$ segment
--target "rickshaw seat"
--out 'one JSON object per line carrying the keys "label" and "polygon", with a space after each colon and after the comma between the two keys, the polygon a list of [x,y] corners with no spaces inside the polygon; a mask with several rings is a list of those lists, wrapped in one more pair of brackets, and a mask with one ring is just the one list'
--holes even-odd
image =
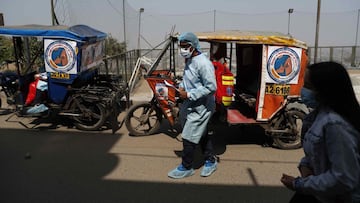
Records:
{"label": "rickshaw seat", "polygon": [[236,88],[234,90],[235,101],[236,101],[247,104],[249,108],[255,108],[256,104],[256,97],[254,95],[246,93],[243,91]]}
{"label": "rickshaw seat", "polygon": [[256,104],[256,98],[252,95],[244,93],[239,94],[237,95],[239,98],[240,99],[245,103],[251,108],[255,108]]}

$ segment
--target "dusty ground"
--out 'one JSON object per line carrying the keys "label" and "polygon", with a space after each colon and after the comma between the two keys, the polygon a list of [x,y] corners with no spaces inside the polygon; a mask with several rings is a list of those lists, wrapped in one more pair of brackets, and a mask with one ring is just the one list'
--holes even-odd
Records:
{"label": "dusty ground", "polygon": [[[169,133],[167,123],[163,124],[160,133],[151,136],[137,137],[130,137],[127,130],[124,126],[113,135],[110,130],[95,132],[84,132],[61,125],[54,126],[50,123],[39,124],[28,118],[9,118],[9,114],[0,116],[0,189],[3,193],[0,197],[0,202],[98,202],[208,202],[224,202],[283,203],[287,202],[293,193],[281,185],[280,180],[282,173],[287,173],[295,176],[299,175],[296,167],[299,160],[303,155],[302,150],[281,150],[262,146],[264,138],[259,128],[246,128],[240,127],[218,126],[216,137],[216,152],[221,161],[217,171],[207,179],[199,176],[201,168],[201,156],[197,153],[196,171],[195,175],[182,180],[175,180],[167,178],[167,172],[180,163],[181,139],[176,135]],[[148,101],[152,94],[146,82],[142,80],[131,99]],[[356,86],[360,85],[360,71],[351,71],[351,76]],[[127,112],[123,112],[119,118],[123,117]],[[4,105],[4,98],[2,93],[2,99]]]}

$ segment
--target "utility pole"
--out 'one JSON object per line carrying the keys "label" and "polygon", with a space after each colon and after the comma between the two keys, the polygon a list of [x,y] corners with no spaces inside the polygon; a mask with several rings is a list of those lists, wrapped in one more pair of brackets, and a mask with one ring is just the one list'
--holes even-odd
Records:
{"label": "utility pole", "polygon": [[318,62],[317,61],[318,44],[318,38],[319,30],[320,14],[321,0],[318,0],[317,9],[317,15],[316,26],[315,41],[315,48],[314,59],[314,63]]}
{"label": "utility pole", "polygon": [[3,13],[0,13],[0,26],[4,26],[4,22]]}
{"label": "utility pole", "polygon": [[290,35],[290,18],[292,12],[293,14],[294,9],[292,8],[291,7],[288,11],[288,35]]}
{"label": "utility pole", "polygon": [[216,10],[214,10],[213,21],[213,30],[215,33],[216,27]]}
{"label": "utility pole", "polygon": [[124,37],[125,51],[127,50],[126,37],[126,22],[125,15],[126,17],[125,12],[125,0],[123,0],[123,27]]}
{"label": "utility pole", "polygon": [[359,22],[360,13],[360,9],[358,9],[357,22],[356,34],[355,39],[355,48],[357,46],[358,36]]}
{"label": "utility pole", "polygon": [[356,55],[357,47],[358,35],[359,23],[360,9],[358,9],[357,22],[356,32],[355,41],[355,46],[353,47],[352,60],[351,66],[356,67]]}
{"label": "utility pole", "polygon": [[139,11],[139,18],[138,33],[138,48],[137,46],[138,50],[140,50],[140,43],[141,29],[141,15],[144,11],[144,8],[140,8]]}
{"label": "utility pole", "polygon": [[[125,11],[125,0],[123,0],[123,23],[124,35],[124,39],[125,51],[123,61],[124,59],[124,68],[125,78],[126,84],[128,84],[127,67],[127,50],[126,33],[126,21],[125,16],[126,18]],[[126,99],[128,102],[130,97],[129,92],[126,96],[127,99]],[[129,103],[126,105],[129,106]],[[118,68],[120,68],[119,66]]]}
{"label": "utility pole", "polygon": [[54,8],[54,4],[53,0],[49,0],[51,1],[51,14],[52,24],[53,26],[56,25],[55,18]]}

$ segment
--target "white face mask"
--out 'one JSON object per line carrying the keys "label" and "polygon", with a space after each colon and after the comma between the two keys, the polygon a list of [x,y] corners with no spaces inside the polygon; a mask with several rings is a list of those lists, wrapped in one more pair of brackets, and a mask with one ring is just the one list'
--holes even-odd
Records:
{"label": "white face mask", "polygon": [[190,58],[191,57],[194,50],[194,49],[191,51],[190,52],[191,47],[187,48],[180,48],[180,55],[185,58]]}

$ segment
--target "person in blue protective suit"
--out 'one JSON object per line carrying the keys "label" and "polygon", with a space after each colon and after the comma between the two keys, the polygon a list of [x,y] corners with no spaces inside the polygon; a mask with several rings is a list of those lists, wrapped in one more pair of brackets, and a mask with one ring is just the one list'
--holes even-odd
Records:
{"label": "person in blue protective suit", "polygon": [[304,126],[306,131],[303,140],[303,148],[305,155],[301,160],[298,166],[301,176],[296,178],[292,176],[285,174],[281,177],[281,182],[289,189],[296,191],[290,202],[325,202],[329,203],[334,202],[360,202],[360,156],[359,152],[360,136],[360,107],[355,95],[350,78],[346,70],[342,65],[335,62],[323,62],[310,65],[305,73],[303,90],[301,92],[302,99],[305,104],[314,109],[309,119],[311,123],[308,127]]}
{"label": "person in blue protective suit", "polygon": [[183,129],[182,131],[183,151],[181,164],[173,170],[168,173],[169,177],[178,179],[187,177],[194,174],[193,164],[195,149],[199,144],[202,148],[205,159],[204,165],[200,175],[204,177],[210,176],[217,168],[217,162],[213,148],[213,141],[211,133],[208,133],[208,124],[215,109],[215,99],[214,94],[216,90],[216,83],[214,71],[214,68],[210,60],[202,53],[200,51],[199,41],[196,35],[190,32],[187,32],[182,34],[178,37],[180,50],[180,55],[185,58],[185,65],[183,79],[179,86],[180,97],[184,100],[180,110],[180,121]]}

